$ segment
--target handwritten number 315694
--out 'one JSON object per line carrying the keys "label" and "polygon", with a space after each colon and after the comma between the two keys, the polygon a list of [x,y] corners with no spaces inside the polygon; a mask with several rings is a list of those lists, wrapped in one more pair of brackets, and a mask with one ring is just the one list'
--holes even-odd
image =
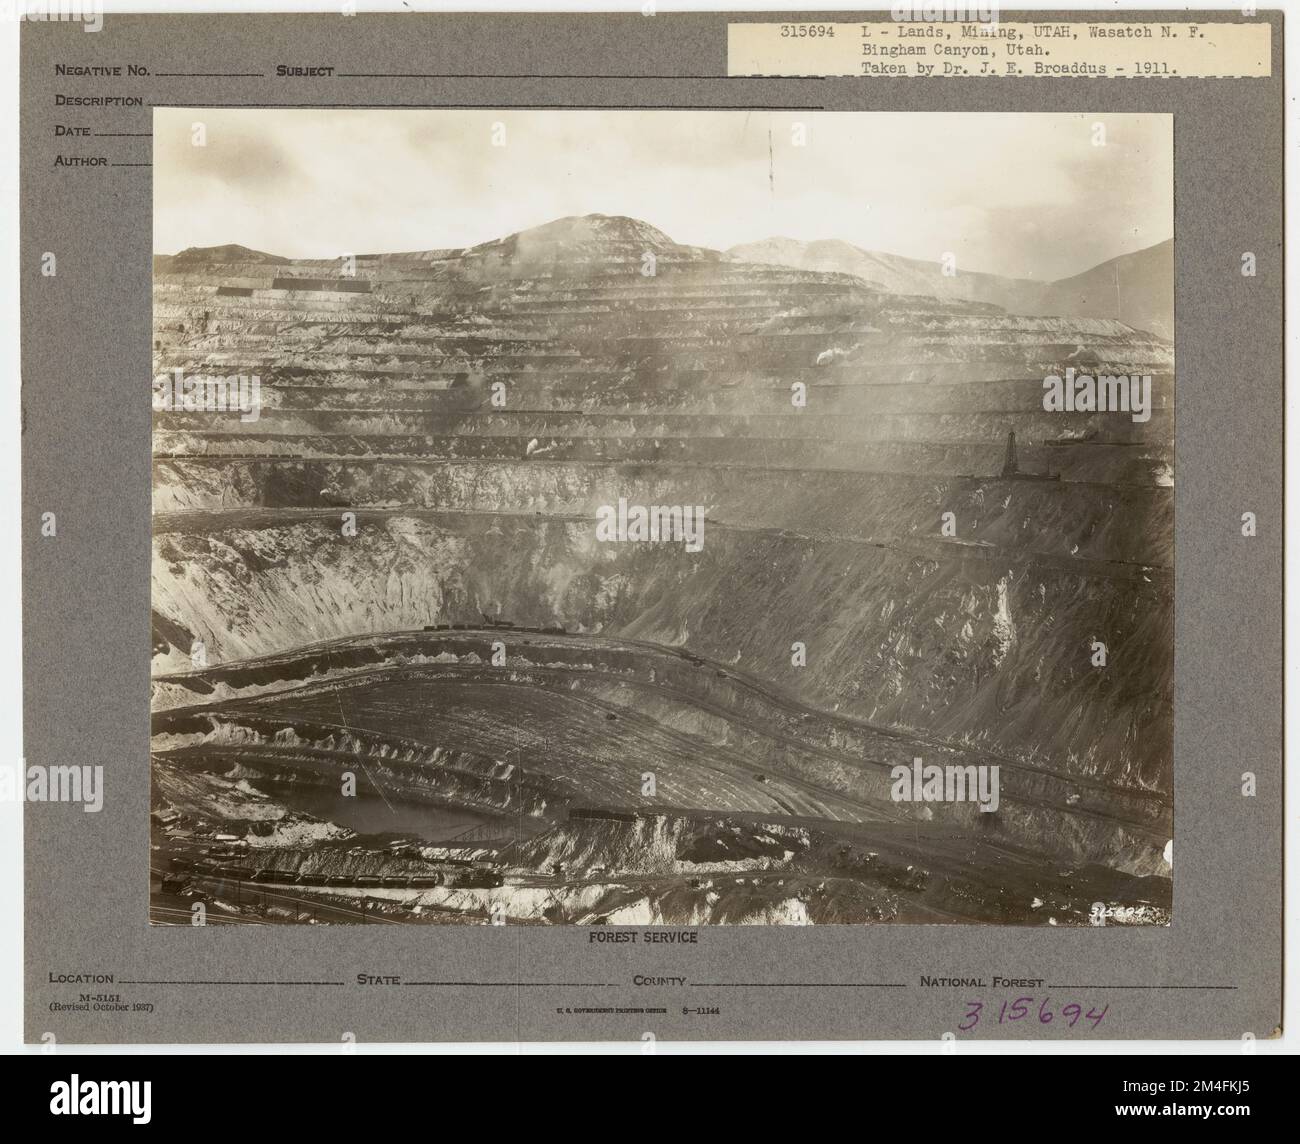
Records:
{"label": "handwritten number 315694", "polygon": [[[1081,1004],[1073,1002],[1061,1006],[1058,1011],[1051,1003],[1051,997],[1044,997],[1038,1005],[1036,1013],[1033,1009],[1035,998],[1031,996],[1022,996],[1013,1001],[1003,1001],[997,1011],[996,1024],[1007,1024],[1036,1016],[1038,1024],[1047,1025],[1059,1020],[1072,1029],[1082,1020],[1090,1022],[1094,1031],[1108,1012],[1109,1005],[1098,1010],[1094,1007],[1085,1011]],[[991,1018],[993,1011],[990,1007],[987,1015],[984,1001],[966,1001],[967,1010],[962,1022],[958,1026],[959,1031],[969,1031],[977,1027],[983,1019]]]}

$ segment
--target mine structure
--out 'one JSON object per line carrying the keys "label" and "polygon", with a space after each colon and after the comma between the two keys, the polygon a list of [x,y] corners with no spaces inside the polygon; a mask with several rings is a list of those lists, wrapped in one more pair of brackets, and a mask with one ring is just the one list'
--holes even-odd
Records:
{"label": "mine structure", "polygon": [[[157,920],[188,922],[165,859],[179,855],[241,880],[297,874],[292,897],[339,897],[317,921],[356,920],[339,895],[366,893],[368,917],[480,923],[496,904],[512,922],[841,923],[942,920],[1085,924],[1093,900],[1135,904],[1167,918],[1172,802],[1173,351],[1169,340],[1106,317],[1013,314],[988,303],[888,290],[850,274],[748,260],[677,242],[642,220],[591,214],[462,249],[361,256],[346,280],[334,259],[291,259],[232,245],[157,256],[154,267],[154,370],[261,377],[261,416],[169,410],[154,413],[153,835],[170,893],[156,886]],[[1042,409],[1041,379],[1080,345],[1127,372],[1153,375],[1148,422]],[[999,812],[890,800],[890,767],[926,763],[1001,766]],[[636,503],[709,506],[704,546],[595,542],[596,511],[623,496]],[[245,920],[301,920],[269,892]],[[246,842],[236,856],[193,856],[218,832]],[[1095,637],[1112,650],[1103,687],[1086,654]],[[489,886],[448,878],[450,846]],[[337,797],[344,774],[357,776],[357,797]],[[956,534],[940,537],[934,523],[948,512]]]}

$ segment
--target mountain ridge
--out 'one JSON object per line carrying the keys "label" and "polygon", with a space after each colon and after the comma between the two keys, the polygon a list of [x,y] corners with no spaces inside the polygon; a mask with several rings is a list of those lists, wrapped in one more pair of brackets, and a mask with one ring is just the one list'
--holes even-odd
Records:
{"label": "mountain ridge", "polygon": [[[456,263],[481,267],[534,266],[579,257],[590,260],[686,256],[850,275],[881,292],[993,304],[1014,315],[1111,318],[1173,340],[1173,239],[1112,258],[1071,277],[1048,282],[965,270],[945,276],[939,263],[878,251],[870,251],[840,239],[804,241],[777,236],[720,250],[679,243],[657,227],[631,216],[595,213],[562,217],[471,246],[360,256],[368,261]],[[322,265],[335,259],[293,259],[235,244],[189,248],[174,255],[155,255],[155,272],[176,271],[212,263],[252,265]]]}
{"label": "mountain ridge", "polygon": [[724,255],[736,261],[777,265],[798,269],[852,274],[889,293],[918,294],[996,304],[1011,314],[1111,318],[1173,339],[1172,239],[1112,258],[1071,277],[1046,281],[959,270],[955,275],[943,275],[941,264],[862,248],[842,240],[798,240],[778,236],[729,248]]}

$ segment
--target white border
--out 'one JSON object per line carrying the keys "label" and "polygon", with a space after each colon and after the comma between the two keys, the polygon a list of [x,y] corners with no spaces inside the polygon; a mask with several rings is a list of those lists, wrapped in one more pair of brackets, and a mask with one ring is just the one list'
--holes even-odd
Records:
{"label": "white border", "polygon": [[[8,541],[0,547],[0,760],[16,767],[21,757],[21,703],[20,450],[18,236],[18,25],[11,20],[0,21],[0,109],[0,166],[0,435],[0,486],[5,492]],[[1225,1041],[1037,1041],[705,1042],[658,1042],[653,1049],[665,1055],[786,1054],[993,1055],[1222,1055],[1241,1051]],[[0,804],[0,1054],[41,1052],[41,1048],[22,1044],[23,957],[21,803]],[[1286,445],[1286,528],[1294,536],[1300,521],[1300,500],[1296,486],[1300,453],[1295,370],[1300,359],[1300,291],[1291,288],[1300,253],[1294,238],[1286,250],[1286,415],[1290,430]],[[640,1043],[358,1044],[348,1049],[358,1055],[573,1054],[643,1055],[647,1048]],[[1294,844],[1285,853],[1286,946],[1284,1036],[1254,1043],[1258,1055],[1296,1054],[1299,1043],[1295,963],[1297,899],[1300,872]],[[342,5],[302,0],[102,0],[105,14],[183,12],[336,12]],[[555,3],[544,0],[507,0],[503,3],[355,0],[356,11],[623,12],[640,10],[643,3],[591,2]],[[289,1055],[345,1052],[341,1045],[226,1045],[60,1045],[59,1051],[119,1055],[220,1053]],[[889,8],[883,3],[856,4],[838,0],[653,0],[659,12],[774,11],[869,11]],[[1282,9],[1285,13],[1287,150],[1300,127],[1295,77],[1300,66],[1300,0],[1258,5],[1260,11]],[[1241,10],[1241,5],[1142,2],[1123,5],[1115,0],[1045,0],[1002,8],[1005,20],[1018,8],[1100,11],[1151,10]],[[1297,579],[1287,567],[1286,714],[1291,716],[1300,692],[1300,664],[1297,660]],[[1288,795],[1299,779],[1294,733],[1288,737],[1285,766]],[[1286,202],[1286,233],[1298,235],[1295,193]]]}

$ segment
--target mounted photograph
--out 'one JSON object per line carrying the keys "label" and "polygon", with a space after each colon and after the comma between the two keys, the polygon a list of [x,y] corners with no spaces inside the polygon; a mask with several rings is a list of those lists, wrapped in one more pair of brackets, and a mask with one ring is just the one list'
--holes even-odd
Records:
{"label": "mounted photograph", "polygon": [[1174,664],[1174,122],[1170,114],[155,107],[153,113],[152,584],[150,920],[156,924],[309,924],[1166,926],[1172,920]]}

